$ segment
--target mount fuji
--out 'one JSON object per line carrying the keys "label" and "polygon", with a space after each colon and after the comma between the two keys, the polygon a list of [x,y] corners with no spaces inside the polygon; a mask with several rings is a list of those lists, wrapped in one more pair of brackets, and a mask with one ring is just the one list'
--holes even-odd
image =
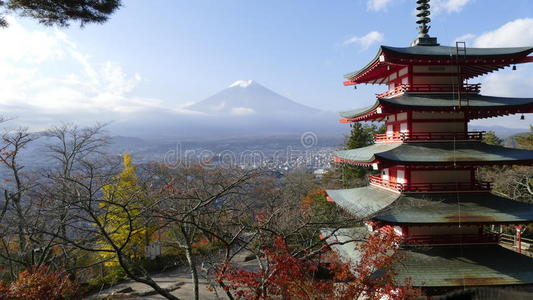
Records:
{"label": "mount fuji", "polygon": [[227,88],[208,98],[187,107],[187,109],[208,114],[227,114],[236,116],[253,115],[260,115],[264,114],[273,115],[290,113],[293,114],[307,114],[318,113],[320,110],[300,104],[274,92],[253,80],[240,80],[233,83]]}
{"label": "mount fuji", "polygon": [[333,112],[328,112],[304,105],[294,101],[273,91],[253,80],[239,80],[214,95],[186,107],[187,114],[174,114],[170,112],[162,112],[142,116],[129,121],[114,124],[114,128],[122,135],[132,135],[132,133],[139,137],[187,138],[195,139],[204,138],[217,138],[261,136],[298,135],[308,131],[323,135],[338,136],[347,131],[346,127],[338,123],[338,115]]}

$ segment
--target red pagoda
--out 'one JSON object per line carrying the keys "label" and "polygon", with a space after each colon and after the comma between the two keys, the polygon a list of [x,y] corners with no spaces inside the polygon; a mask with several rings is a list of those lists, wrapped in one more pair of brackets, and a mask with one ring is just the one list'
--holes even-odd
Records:
{"label": "red pagoda", "polygon": [[[497,235],[487,231],[488,225],[502,224],[520,226],[533,222],[533,206],[495,195],[491,191],[491,183],[478,181],[475,170],[482,166],[507,165],[533,165],[533,151],[507,148],[482,143],[483,132],[468,132],[469,121],[478,119],[533,112],[533,98],[492,97],[480,94],[480,84],[469,84],[467,80],[501,69],[523,63],[533,62],[533,47],[507,48],[466,48],[465,43],[457,43],[455,47],[439,46],[436,38],[428,36],[429,0],[418,0],[417,12],[420,36],[408,47],[381,46],[373,59],[360,70],[346,75],[344,85],[371,84],[385,84],[389,89],[377,96],[376,102],[368,107],[341,113],[343,123],[377,121],[386,123],[386,133],[374,135],[374,144],[361,148],[335,152],[335,162],[371,167],[379,172],[379,176],[369,176],[369,186],[342,190],[327,190],[329,199],[354,215],[366,220],[364,230],[371,231],[391,229],[403,238],[400,247],[403,258],[396,271],[399,283],[408,277],[415,287],[420,287],[428,296],[459,287],[532,285],[533,281],[533,258],[499,246]],[[357,260],[359,254],[352,243],[331,246],[346,259]],[[340,230],[332,238],[337,241],[351,239],[362,227]]]}

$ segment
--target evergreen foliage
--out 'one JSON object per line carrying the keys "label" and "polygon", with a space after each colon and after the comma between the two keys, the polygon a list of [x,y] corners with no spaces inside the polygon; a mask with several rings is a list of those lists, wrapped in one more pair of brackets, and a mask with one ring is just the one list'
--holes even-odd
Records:
{"label": "evergreen foliage", "polygon": [[350,127],[351,127],[350,135],[346,138],[345,147],[347,149],[352,149],[364,147],[372,144],[373,140],[373,134],[384,133],[386,128],[384,125],[378,127],[374,124],[352,123]]}
{"label": "evergreen foliage", "polygon": [[121,0],[29,0],[0,0],[0,27],[9,26],[4,15],[12,13],[27,17],[35,18],[40,23],[48,26],[55,25],[64,27],[70,25],[70,22],[79,22],[81,27],[88,23],[102,23],[107,21],[110,15],[116,11],[121,5]]}
{"label": "evergreen foliage", "polygon": [[[353,123],[351,127],[350,135],[346,138],[345,145],[345,150],[354,149],[364,147],[373,144],[373,135],[375,134],[384,133],[386,129],[386,125],[376,126],[375,124],[371,124]],[[368,169],[363,167],[355,166],[345,164],[342,166],[343,178],[345,183],[352,183],[355,181],[363,179],[368,173]]]}
{"label": "evergreen foliage", "polygon": [[487,131],[483,137],[483,142],[490,145],[502,145],[503,143],[503,139],[499,138],[494,131]]}

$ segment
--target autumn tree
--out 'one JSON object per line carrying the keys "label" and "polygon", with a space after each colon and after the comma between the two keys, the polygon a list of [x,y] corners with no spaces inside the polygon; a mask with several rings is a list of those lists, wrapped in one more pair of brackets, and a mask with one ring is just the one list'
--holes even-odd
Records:
{"label": "autumn tree", "polygon": [[[364,296],[373,299],[379,299],[385,297],[389,299],[405,299],[410,295],[416,295],[417,291],[407,282],[395,283],[395,273],[393,265],[398,259],[397,247],[400,238],[391,232],[377,232],[368,237],[365,242],[360,242],[356,250],[361,253],[361,261],[354,263],[342,262],[335,253],[330,252],[326,244],[317,255],[304,255],[300,257],[294,255],[285,241],[282,237],[277,237],[272,245],[262,249],[261,266],[258,270],[252,271],[231,266],[226,266],[224,272],[217,272],[217,281],[226,282],[226,287],[233,295],[235,299],[296,299],[359,299]],[[376,271],[381,274],[376,277]]]}
{"label": "autumn tree", "polygon": [[[323,228],[330,228],[334,231],[361,221],[345,214],[336,206],[327,203],[323,190],[318,189],[316,179],[305,176],[301,173],[289,174],[288,178],[275,179],[267,177],[256,178],[252,189],[247,190],[246,196],[254,199],[255,205],[249,212],[249,221],[243,227],[244,234],[238,237],[238,242],[234,247],[249,258],[253,258],[252,263],[260,270],[267,273],[268,267],[264,260],[266,249],[271,249],[281,239],[292,257],[305,260],[305,257],[317,257],[323,250],[324,243],[319,237]],[[224,278],[226,271],[231,275],[233,263],[232,259],[235,255],[221,258],[217,263],[213,265],[219,279]],[[239,296],[228,291],[225,280],[217,280],[218,284],[226,291],[229,299],[235,299]],[[328,207],[326,216],[320,209]],[[250,274],[251,278],[258,274]]]}
{"label": "autumn tree", "polygon": [[[123,169],[114,180],[114,182],[103,187],[104,199],[99,205],[105,213],[100,216],[100,222],[108,233],[114,244],[121,246],[123,254],[138,259],[144,257],[146,247],[154,230],[150,226],[146,217],[142,215],[144,207],[150,206],[146,191],[138,184],[136,173],[136,168],[132,164],[130,154],[123,154]],[[105,265],[119,265],[114,251],[103,251],[100,255],[104,258],[110,258]],[[113,247],[105,239],[101,239],[102,249],[109,250]]]}
{"label": "autumn tree", "polygon": [[[193,284],[193,299],[199,299],[199,268],[197,258],[194,252],[195,243],[206,238],[224,245],[226,250],[230,251],[235,242],[246,229],[238,224],[245,219],[244,212],[249,216],[250,210],[241,210],[245,204],[237,199],[244,194],[249,182],[255,175],[256,171],[248,171],[228,169],[210,169],[195,165],[195,166],[172,169],[159,165],[158,177],[162,180],[160,192],[153,196],[158,199],[159,209],[156,213],[157,218],[164,222],[163,230],[170,234],[171,239],[164,242],[168,245],[183,250],[189,267]],[[231,256],[228,251],[225,256]]]}
{"label": "autumn tree", "polygon": [[[44,155],[54,167],[50,167],[40,175],[46,179],[40,187],[38,195],[40,198],[47,199],[47,203],[45,212],[49,220],[47,230],[48,232],[57,232],[57,236],[68,237],[67,225],[77,212],[73,207],[72,201],[77,199],[70,196],[76,192],[77,184],[76,179],[78,173],[83,169],[83,165],[91,160],[105,155],[105,148],[110,144],[110,139],[105,130],[106,124],[96,124],[92,126],[80,127],[74,124],[65,123],[53,126],[43,132],[41,136],[44,141]],[[63,268],[78,268],[80,261],[86,256],[64,243],[59,238],[54,238],[57,248],[61,250],[62,254],[56,256],[63,260],[62,264]]]}
{"label": "autumn tree", "polygon": [[[159,294],[168,299],[178,299],[152,279],[147,270],[141,265],[135,252],[144,246],[144,223],[155,203],[147,201],[145,190],[140,187],[145,183],[138,182],[130,160],[126,159],[125,169],[120,167],[121,161],[114,156],[107,154],[105,132],[102,126],[95,127],[79,128],[69,126],[57,127],[49,137],[49,150],[57,169],[47,173],[39,192],[39,199],[49,199],[44,207],[47,221],[46,226],[34,226],[31,231],[45,237],[61,250],[55,256],[73,255],[77,259],[68,267],[77,270],[82,270],[93,266],[112,261],[131,279],[150,286]],[[131,239],[139,239],[143,237],[141,245],[130,243]],[[92,261],[87,261],[86,257],[97,258]],[[64,173],[64,168],[70,170]]]}
{"label": "autumn tree", "polygon": [[[38,137],[24,129],[6,130],[0,138],[0,168],[3,172],[2,193],[0,217],[0,257],[7,265],[0,266],[0,268],[8,270],[12,279],[21,269],[29,269],[35,264],[43,263],[40,258],[42,253],[50,251],[51,244],[42,239],[32,228],[46,224],[42,214],[42,199],[32,197],[39,184],[27,170],[20,158],[23,151]],[[34,249],[40,249],[38,254]]]}
{"label": "autumn tree", "polygon": [[302,206],[307,214],[308,213],[315,222],[332,222],[338,219],[339,215],[337,210],[335,204],[328,202],[327,197],[326,191],[322,188],[316,188],[308,192],[308,194],[303,197],[302,202]]}
{"label": "autumn tree", "polygon": [[[484,180],[493,182],[493,192],[502,196],[516,200],[530,203],[533,202],[533,171],[531,167],[525,166],[493,166],[489,167],[484,167],[479,170],[479,176]],[[517,148],[529,150],[533,149],[533,132],[522,134],[514,137],[517,144]],[[502,140],[496,136],[493,132],[488,132],[484,138],[484,142],[491,144],[499,145],[502,144]]]}
{"label": "autumn tree", "polygon": [[[40,136],[23,129],[7,130],[2,137],[2,142],[0,148],[0,166],[3,173],[2,195],[5,196],[0,201],[1,210],[0,217],[0,268],[5,272],[3,278],[14,279],[21,270],[29,270],[45,265],[55,269],[79,267],[76,262],[77,253],[63,243],[62,238],[68,235],[65,225],[68,221],[72,204],[67,200],[68,180],[69,174],[74,170],[79,158],[91,152],[96,137],[84,134],[71,136],[72,131],[62,130],[60,135],[62,139],[56,140],[48,135],[41,139],[47,139],[51,142],[58,142],[54,147],[41,151],[45,154],[41,159],[47,160],[52,157],[51,167],[46,170],[39,170],[35,167],[28,166],[19,158],[32,148],[36,149],[32,143]],[[78,142],[72,143],[71,137],[75,137]]]}
{"label": "autumn tree", "polygon": [[522,149],[533,150],[533,127],[531,124],[530,127],[530,132],[520,135],[516,136],[515,139],[518,145],[518,148]]}

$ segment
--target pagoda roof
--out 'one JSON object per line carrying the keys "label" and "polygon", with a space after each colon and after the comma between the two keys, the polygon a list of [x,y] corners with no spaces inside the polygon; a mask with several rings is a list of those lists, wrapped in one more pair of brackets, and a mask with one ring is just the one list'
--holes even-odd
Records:
{"label": "pagoda roof", "polygon": [[533,258],[518,253],[498,245],[485,245],[483,246],[427,247],[413,247],[400,250],[401,261],[395,267],[397,283],[409,279],[413,282],[413,286],[424,287],[480,286],[511,285],[533,284]]}
{"label": "pagoda roof", "polygon": [[[381,83],[381,81],[376,81],[376,79],[382,78],[404,66],[412,64],[429,64],[454,65],[458,64],[456,47],[442,46],[437,45],[429,46],[418,45],[409,47],[400,47],[380,46],[377,54],[366,66],[357,71],[343,75],[347,80],[344,85],[349,85],[363,83]],[[512,64],[530,62],[531,60],[526,56],[533,52],[533,47],[509,47],[507,48],[466,48],[466,55],[460,54],[461,59],[460,64],[465,66],[463,69],[467,78],[479,76],[503,68]]]}
{"label": "pagoda roof", "polygon": [[[421,246],[403,247],[398,250],[399,261],[393,267],[396,274],[395,280],[399,285],[409,280],[414,287],[429,288],[442,287],[471,286],[525,285],[533,283],[533,258],[518,253],[504,248],[498,245],[481,245],[471,246],[464,245],[460,246],[443,246],[437,247]],[[347,228],[338,231],[326,240],[340,256],[342,260],[357,263],[361,258],[357,240],[361,240],[361,233],[360,228]]]}
{"label": "pagoda roof", "polygon": [[332,198],[336,204],[340,206],[350,213],[360,218],[369,218],[387,223],[410,224],[450,224],[459,223],[463,224],[474,223],[496,224],[509,223],[516,224],[533,222],[533,205],[498,196],[488,192],[480,193],[454,193],[450,194],[430,193],[422,193],[400,194],[373,186],[367,186],[358,188],[339,190],[326,190],[328,196]]}
{"label": "pagoda roof", "polygon": [[376,162],[384,162],[400,164],[439,165],[461,164],[466,165],[499,164],[529,164],[533,162],[533,150],[516,149],[486,144],[478,141],[466,141],[462,142],[419,142],[380,144],[375,144],[365,147],[355,149],[338,151],[334,153],[336,162],[341,162],[359,165],[369,165]]}
{"label": "pagoda roof", "polygon": [[[405,93],[403,94],[389,98],[378,98],[373,105],[363,108],[342,112],[339,114],[343,119],[357,121],[380,119],[387,115],[389,110],[392,113],[403,110],[432,111],[449,111],[453,109],[459,110],[457,96],[452,94],[417,94]],[[467,119],[476,119],[499,115],[514,113],[529,113],[533,112],[533,98],[498,97],[481,95],[463,95],[460,110],[466,112]],[[382,107],[382,112],[378,113],[377,108]]]}
{"label": "pagoda roof", "polygon": [[[392,54],[417,57],[423,56],[440,57],[445,58],[456,55],[456,46],[442,46],[438,45],[434,46],[428,46],[416,45],[418,46],[404,47],[381,46],[381,51],[388,54]],[[508,47],[504,48],[466,48],[466,57],[491,57],[504,56],[523,55],[527,55],[533,51],[533,47]]]}
{"label": "pagoda roof", "polygon": [[400,198],[400,194],[396,193],[374,186],[366,186],[357,188],[338,190],[327,190],[326,193],[334,202],[356,217],[364,219],[372,216],[386,208]]}

